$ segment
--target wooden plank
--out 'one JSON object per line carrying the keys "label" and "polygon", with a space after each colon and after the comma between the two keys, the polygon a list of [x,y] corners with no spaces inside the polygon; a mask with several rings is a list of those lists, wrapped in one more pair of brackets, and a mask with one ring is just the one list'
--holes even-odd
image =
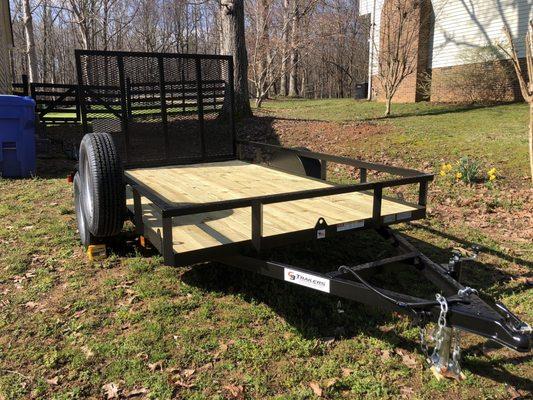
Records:
{"label": "wooden plank", "polygon": [[[125,171],[128,176],[150,187],[168,202],[176,205],[183,204],[210,202],[333,186],[325,182],[289,174],[260,166],[234,160],[225,162],[136,169]],[[321,216],[329,224],[360,221],[372,217],[373,197],[371,193],[362,193],[358,192],[265,205],[263,211],[264,237],[313,228]],[[251,239],[251,207],[236,209],[173,218],[174,251],[179,253],[244,241]],[[416,205],[410,206],[383,198],[381,215],[395,217],[399,214],[410,212],[418,209]],[[145,223],[156,230],[161,228],[161,220],[147,198],[141,198]],[[133,201],[129,198],[128,207],[133,208]]]}

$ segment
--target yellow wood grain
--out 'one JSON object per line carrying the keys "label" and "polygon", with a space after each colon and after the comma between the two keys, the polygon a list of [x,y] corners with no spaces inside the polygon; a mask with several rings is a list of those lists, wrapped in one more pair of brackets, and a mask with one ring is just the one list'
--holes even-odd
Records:
{"label": "yellow wood grain", "polygon": [[[229,161],[215,163],[135,169],[124,172],[131,178],[149,187],[167,202],[175,205],[194,204],[292,192],[296,191],[329,187],[333,185],[320,181],[293,175],[261,166],[240,161]],[[314,228],[319,218],[324,218],[329,225],[334,224],[358,221],[372,217],[372,194],[358,192],[265,205],[263,209],[264,236],[268,236]],[[174,250],[179,253],[244,241],[251,239],[251,208],[241,208],[179,217],[173,217],[173,232]],[[148,198],[141,197],[144,223],[155,230],[162,229],[161,219]],[[418,206],[407,205],[383,198],[382,211],[383,217],[416,210]],[[130,190],[128,190],[127,206],[133,211],[133,203]]]}

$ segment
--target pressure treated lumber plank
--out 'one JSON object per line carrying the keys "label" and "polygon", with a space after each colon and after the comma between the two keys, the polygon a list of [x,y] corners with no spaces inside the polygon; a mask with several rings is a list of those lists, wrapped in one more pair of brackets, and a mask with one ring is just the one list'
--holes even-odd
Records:
{"label": "pressure treated lumber plank", "polygon": [[[333,185],[324,182],[290,174],[262,166],[233,160],[225,162],[127,170],[126,174],[133,179],[149,187],[167,202],[174,205],[187,204],[195,204],[328,187]],[[313,228],[321,216],[329,224],[334,224],[359,221],[372,217],[372,208],[373,198],[371,192],[350,193],[264,205],[263,210],[263,235],[270,236]],[[175,252],[181,253],[233,243],[243,242],[251,239],[251,208],[240,208],[178,217],[173,217],[173,247]],[[141,197],[144,223],[156,231],[162,229],[161,219],[157,211],[147,198]],[[383,198],[382,209],[382,216],[392,216],[416,210],[418,206],[410,206]],[[128,190],[128,208],[133,209],[131,194]]]}

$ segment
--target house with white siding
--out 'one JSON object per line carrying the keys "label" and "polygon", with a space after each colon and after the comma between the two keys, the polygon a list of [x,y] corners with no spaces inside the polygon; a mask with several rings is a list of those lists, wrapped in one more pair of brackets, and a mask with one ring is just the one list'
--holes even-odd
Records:
{"label": "house with white siding", "polygon": [[[419,52],[424,59],[420,65],[424,65],[423,71],[415,70],[416,76],[405,79],[393,100],[409,102],[424,99],[435,101],[494,100],[520,100],[520,94],[510,63],[497,45],[506,45],[504,26],[509,29],[513,37],[520,57],[525,59],[525,48],[524,39],[528,28],[529,20],[533,18],[533,0],[412,0],[422,2],[426,1],[430,10],[427,23],[430,29],[421,29],[419,33],[428,37],[420,38]],[[379,98],[380,88],[376,78],[378,65],[377,60],[380,44],[380,22],[383,17],[384,2],[393,0],[360,0],[360,15],[369,15],[371,23],[370,32],[369,97]]]}

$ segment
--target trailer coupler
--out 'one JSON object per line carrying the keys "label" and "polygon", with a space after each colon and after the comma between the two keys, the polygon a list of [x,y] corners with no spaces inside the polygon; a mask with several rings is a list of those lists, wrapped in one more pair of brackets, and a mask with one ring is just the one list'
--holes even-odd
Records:
{"label": "trailer coupler", "polygon": [[[460,337],[461,331],[472,333],[519,352],[528,352],[531,348],[531,327],[511,312],[501,302],[492,306],[480,298],[476,290],[464,286],[454,279],[447,268],[434,262],[418,250],[402,236],[388,228],[378,231],[386,238],[392,241],[399,251],[399,255],[354,266],[342,266],[336,271],[325,273],[319,273],[282,263],[243,255],[234,255],[222,256],[217,260],[223,263],[270,277],[390,311],[397,311],[412,316],[421,329],[421,348],[437,377],[462,378],[460,363]],[[362,271],[369,271],[381,266],[399,263],[407,263],[412,265],[441,291],[434,300],[423,299],[373,286],[358,274]],[[435,322],[437,327],[432,336],[435,346],[430,355],[425,332],[425,328],[429,322]]]}

